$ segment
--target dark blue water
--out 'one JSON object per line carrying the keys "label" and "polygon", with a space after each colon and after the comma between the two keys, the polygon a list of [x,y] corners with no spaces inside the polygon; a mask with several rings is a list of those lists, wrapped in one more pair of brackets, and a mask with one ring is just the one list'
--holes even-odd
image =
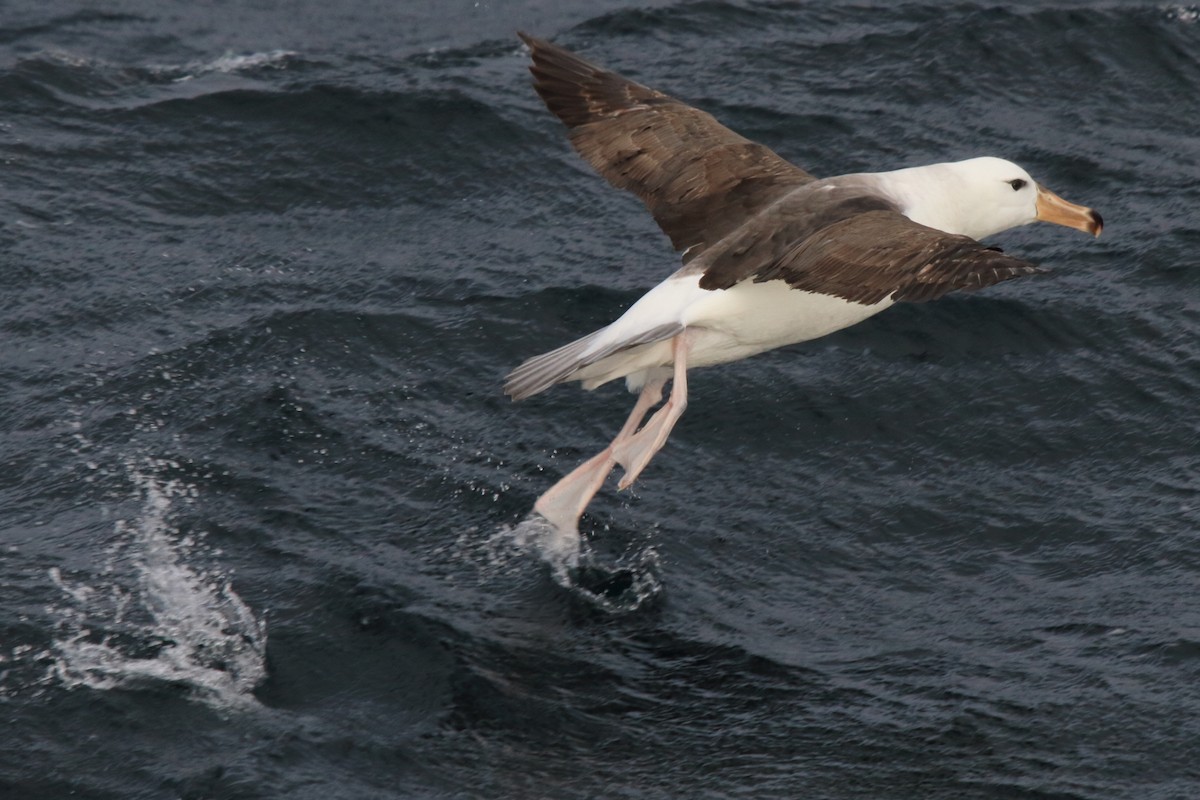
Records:
{"label": "dark blue water", "polygon": [[[0,714],[0,798],[183,798],[1196,798],[1200,792],[1200,11],[1196,4],[584,3],[78,3],[5,5],[0,20]],[[564,576],[523,521],[539,493],[610,439],[633,401],[619,386],[586,393],[567,386],[514,406],[498,390],[512,365],[604,325],[676,266],[677,257],[637,201],[610,188],[580,161],[531,89],[517,28],[545,36],[699,106],[821,176],[988,154],[1011,158],[1065,198],[1097,208],[1108,224],[1100,240],[1046,225],[1006,233],[995,242],[1050,269],[1050,274],[887,313],[826,339],[692,374],[690,410],[633,492],[604,491],[585,518],[584,570]]]}

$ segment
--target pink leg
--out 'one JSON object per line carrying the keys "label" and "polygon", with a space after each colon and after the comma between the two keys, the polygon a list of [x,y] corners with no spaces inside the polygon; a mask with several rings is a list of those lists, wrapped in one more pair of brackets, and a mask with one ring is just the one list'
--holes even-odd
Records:
{"label": "pink leg", "polygon": [[579,518],[616,464],[615,449],[632,436],[650,409],[661,400],[665,378],[649,379],[644,386],[632,411],[617,437],[601,452],[578,467],[539,497],[533,509],[560,530],[576,531]]}
{"label": "pink leg", "polygon": [[687,407],[687,381],[686,377],[688,348],[685,334],[679,334],[673,341],[674,370],[671,393],[666,404],[655,413],[642,429],[633,435],[613,444],[614,459],[625,468],[626,472],[618,484],[620,489],[629,488],[655,454],[662,448],[674,426]]}

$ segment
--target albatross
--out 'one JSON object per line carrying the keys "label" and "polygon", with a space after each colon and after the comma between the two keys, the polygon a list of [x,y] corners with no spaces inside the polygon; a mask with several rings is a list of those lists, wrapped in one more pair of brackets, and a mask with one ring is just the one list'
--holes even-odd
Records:
{"label": "albatross", "polygon": [[[630,487],[664,443],[688,404],[687,370],[742,359],[772,349],[820,337],[862,321],[899,302],[926,302],[957,290],[974,290],[1043,270],[977,240],[1041,219],[1099,236],[1103,222],[1098,212],[1062,199],[1010,161],[988,156],[877,173],[855,173],[820,179],[720,124],[709,114],[589,62],[561,46],[519,32],[531,52],[534,87],[551,112],[566,125],[572,146],[608,182],[639,197],[682,256],[682,267],[645,294],[612,324],[552,351],[529,359],[508,374],[503,390],[514,400],[523,400],[562,382],[579,381],[587,391],[622,377],[637,399],[631,414],[611,443],[540,496],[533,509],[558,530],[577,535],[579,518],[616,465],[625,469],[619,488]],[[648,412],[661,402],[668,381],[672,387],[666,400],[643,425]]]}

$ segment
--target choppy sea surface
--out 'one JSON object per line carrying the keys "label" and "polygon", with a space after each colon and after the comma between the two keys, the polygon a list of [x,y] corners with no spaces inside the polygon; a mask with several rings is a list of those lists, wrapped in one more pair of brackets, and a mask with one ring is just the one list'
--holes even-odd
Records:
{"label": "choppy sea surface", "polygon": [[[1171,3],[489,2],[47,2],[4,5],[0,31],[0,797],[17,799],[400,798],[1196,798],[1200,785],[1200,5]],[[631,77],[694,103],[820,176],[991,154],[1013,159],[1065,198],[1097,208],[1108,225],[1099,241],[1052,225],[1021,228],[993,242],[1051,271],[975,294],[898,308],[822,340],[692,374],[690,410],[633,492],[606,488],[585,518],[581,566],[568,570],[528,514],[538,494],[610,439],[633,401],[618,385],[587,394],[570,385],[515,405],[498,388],[514,364],[605,325],[678,263],[642,206],[590,172],[532,91],[516,29],[551,38]]]}

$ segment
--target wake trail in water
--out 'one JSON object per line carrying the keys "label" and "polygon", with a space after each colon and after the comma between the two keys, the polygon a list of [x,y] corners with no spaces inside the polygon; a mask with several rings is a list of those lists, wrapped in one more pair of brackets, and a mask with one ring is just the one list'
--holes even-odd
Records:
{"label": "wake trail in water", "polygon": [[[66,686],[107,690],[167,683],[185,687],[206,703],[225,708],[255,703],[251,692],[265,676],[266,626],[233,590],[227,577],[191,566],[187,560],[201,553],[195,539],[182,535],[169,520],[173,504],[178,498],[194,496],[195,490],[176,480],[167,481],[130,469],[143,503],[137,519],[117,521],[118,540],[95,586],[71,583],[54,568],[50,577],[69,599],[68,605],[48,609],[59,618],[58,635],[51,646],[52,676]],[[129,588],[120,583],[118,564],[123,560],[132,563],[134,580]]]}

